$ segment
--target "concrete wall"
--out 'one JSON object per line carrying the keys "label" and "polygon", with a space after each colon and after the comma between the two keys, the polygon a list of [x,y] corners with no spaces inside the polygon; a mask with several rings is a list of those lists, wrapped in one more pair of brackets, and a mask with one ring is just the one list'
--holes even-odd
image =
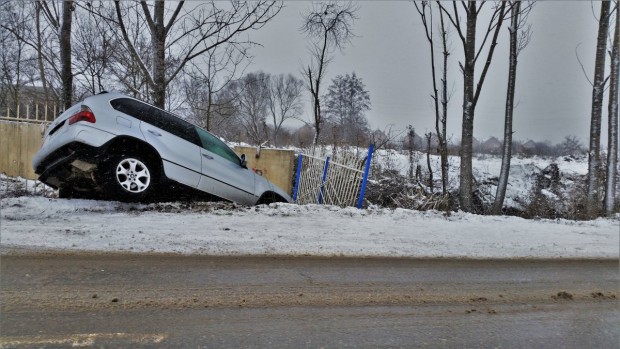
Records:
{"label": "concrete wall", "polygon": [[[32,166],[32,158],[41,146],[44,128],[42,124],[0,120],[0,172],[13,177],[19,176],[30,179],[37,179]],[[235,147],[235,151],[239,154],[245,153],[248,161],[248,167],[263,176],[288,193],[292,194],[293,177],[295,152],[290,150],[262,149],[258,158],[256,156],[256,147]]]}
{"label": "concrete wall", "polygon": [[0,121],[0,171],[11,177],[19,176],[30,179],[35,179],[37,178],[32,167],[32,158],[42,145],[42,135],[45,126],[43,124],[8,121]]}
{"label": "concrete wall", "polygon": [[294,166],[295,152],[291,150],[267,149],[261,149],[259,157],[256,156],[258,150],[254,147],[242,147],[236,146],[235,151],[238,155],[245,154],[248,162],[248,168],[263,176],[270,181],[282,189],[290,195],[292,195],[293,188]]}

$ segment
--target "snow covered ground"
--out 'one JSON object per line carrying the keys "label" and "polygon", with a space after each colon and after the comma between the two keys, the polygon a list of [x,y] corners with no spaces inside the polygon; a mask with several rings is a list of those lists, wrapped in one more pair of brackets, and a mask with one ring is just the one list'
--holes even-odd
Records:
{"label": "snow covered ground", "polygon": [[600,219],[592,221],[540,220],[527,220],[515,217],[474,215],[458,212],[447,215],[443,212],[377,209],[362,210],[327,206],[276,204],[270,206],[242,207],[220,203],[164,203],[147,205],[100,201],[62,199],[18,196],[0,199],[0,246],[3,254],[23,250],[104,251],[143,253],[147,252],[216,255],[369,256],[436,258],[619,258],[620,228],[618,219]]}
{"label": "snow covered ground", "polygon": [[[529,196],[539,174],[552,163],[557,165],[560,172],[560,181],[563,188],[562,199],[569,199],[568,192],[575,187],[575,181],[587,174],[588,168],[587,157],[583,156],[579,158],[562,156],[551,158],[514,156],[511,160],[509,177],[504,206],[510,208],[523,209],[523,202],[527,202]],[[473,159],[472,164],[475,179],[481,191],[489,194],[482,198],[489,206],[493,201],[497,186],[497,179],[500,175],[502,156],[476,154]],[[385,170],[395,171],[406,178],[410,165],[409,156],[403,152],[382,149],[375,153],[373,163]],[[449,190],[453,191],[458,189],[459,184],[460,156],[449,156]],[[441,177],[440,156],[431,154],[431,166],[437,186],[439,186]],[[427,174],[426,154],[422,152],[414,152],[413,161],[413,166],[420,165],[423,173]]]}

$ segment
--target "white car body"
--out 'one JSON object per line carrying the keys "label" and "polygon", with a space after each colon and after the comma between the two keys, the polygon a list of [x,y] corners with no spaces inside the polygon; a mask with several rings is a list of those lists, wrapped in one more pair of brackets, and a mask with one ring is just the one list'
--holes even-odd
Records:
{"label": "white car body", "polygon": [[157,184],[162,190],[163,181],[178,184],[224,199],[247,205],[277,201],[291,202],[289,195],[273,184],[247,168],[244,157],[238,157],[227,145],[214,135],[168,112],[122,94],[106,92],[86,98],[60,115],[47,129],[42,147],[33,159],[33,166],[41,181],[56,188],[71,189],[73,193],[96,191],[107,196],[107,185],[125,199],[141,201],[148,190],[152,195]]}

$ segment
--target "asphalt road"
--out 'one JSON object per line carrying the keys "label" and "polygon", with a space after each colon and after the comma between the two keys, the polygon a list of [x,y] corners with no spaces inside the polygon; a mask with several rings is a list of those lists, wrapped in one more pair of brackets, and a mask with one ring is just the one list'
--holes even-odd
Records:
{"label": "asphalt road", "polygon": [[450,260],[248,257],[190,257],[163,255],[76,254],[42,254],[38,255],[5,255],[0,257],[0,348],[74,347],[133,348],[215,348],[219,347],[294,348],[393,347],[434,348],[618,348],[620,339],[619,278],[619,261],[572,260],[546,261],[490,261]]}

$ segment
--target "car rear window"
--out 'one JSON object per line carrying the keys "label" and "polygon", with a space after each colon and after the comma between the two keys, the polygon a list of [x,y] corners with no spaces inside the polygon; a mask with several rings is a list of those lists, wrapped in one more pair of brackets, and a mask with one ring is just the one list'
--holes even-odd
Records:
{"label": "car rear window", "polygon": [[130,98],[113,99],[110,103],[114,109],[143,121],[199,146],[203,146],[193,125],[179,118],[172,114],[150,105]]}

